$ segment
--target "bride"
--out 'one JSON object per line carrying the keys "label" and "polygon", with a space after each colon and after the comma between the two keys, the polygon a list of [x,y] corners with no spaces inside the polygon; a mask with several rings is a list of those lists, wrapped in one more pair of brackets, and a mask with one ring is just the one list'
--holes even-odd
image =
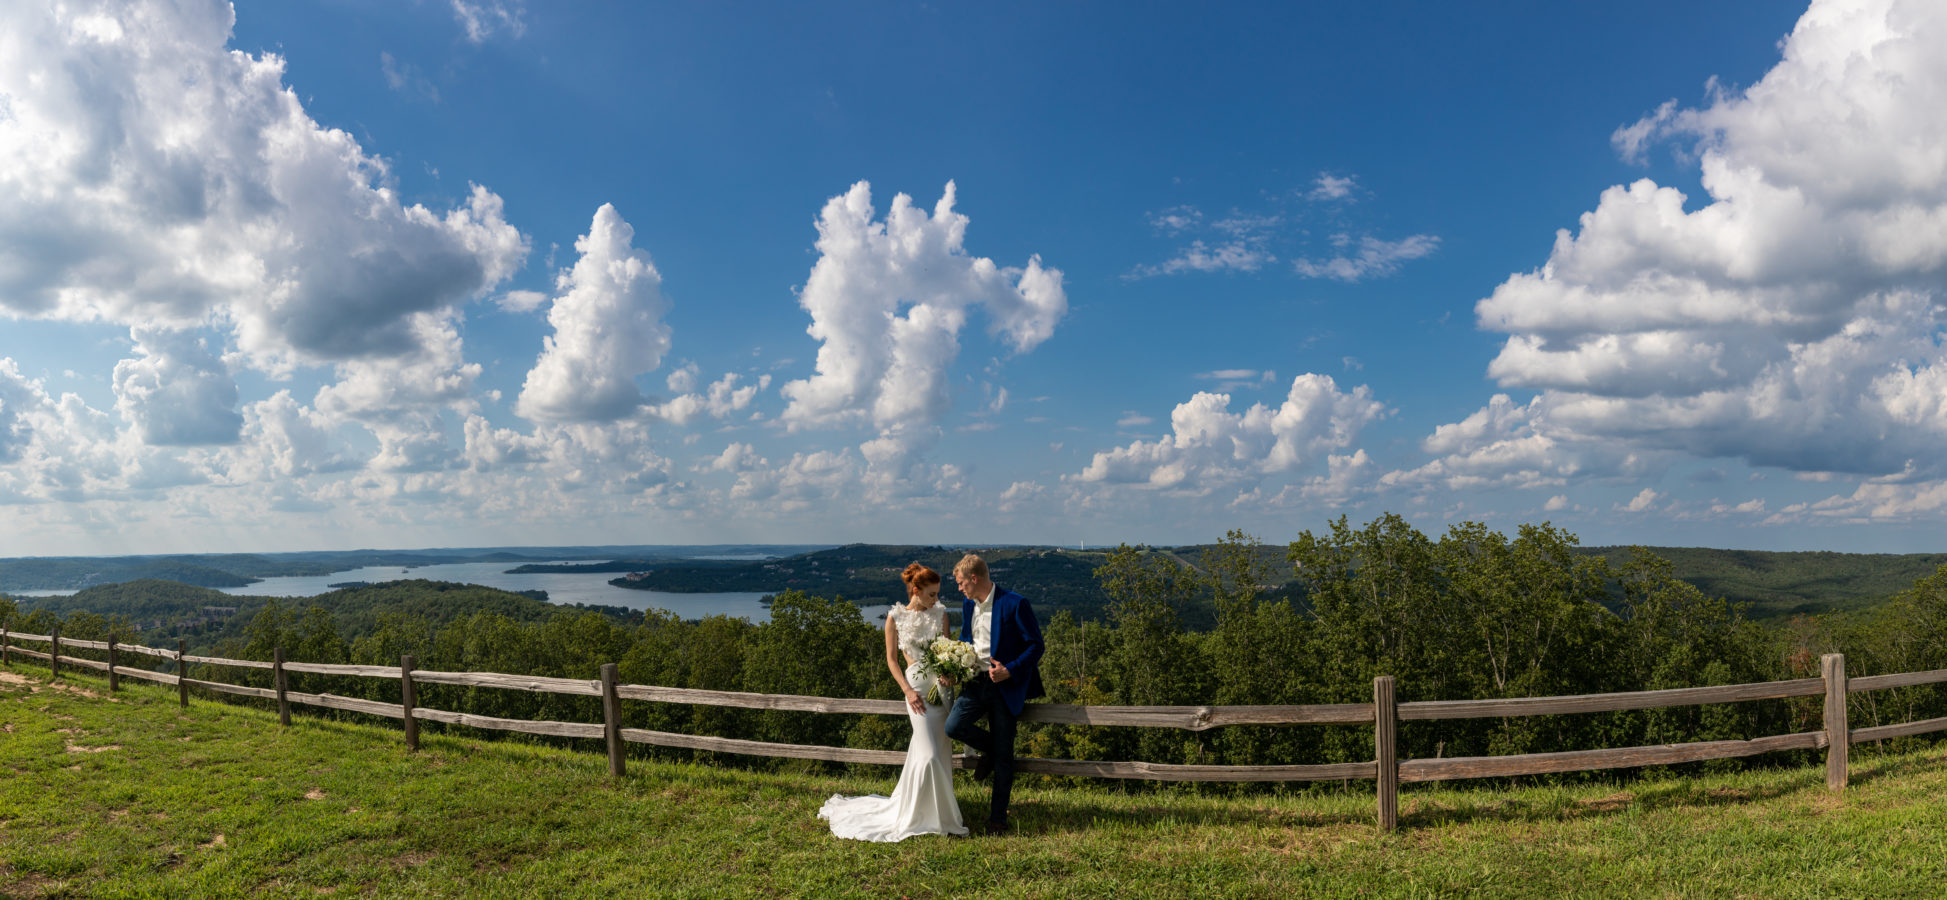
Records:
{"label": "bride", "polygon": [[[893,607],[886,616],[885,641],[887,666],[903,691],[913,734],[899,780],[891,796],[832,796],[819,811],[837,837],[880,842],[895,842],[916,834],[968,834],[954,792],[950,745],[943,728],[948,711],[946,705],[926,703],[923,699],[934,677],[921,672],[919,662],[928,643],[945,632],[945,610],[937,603],[942,579],[936,571],[915,562],[901,574],[909,594],[908,604]],[[907,664],[902,668],[898,657],[903,653]]]}

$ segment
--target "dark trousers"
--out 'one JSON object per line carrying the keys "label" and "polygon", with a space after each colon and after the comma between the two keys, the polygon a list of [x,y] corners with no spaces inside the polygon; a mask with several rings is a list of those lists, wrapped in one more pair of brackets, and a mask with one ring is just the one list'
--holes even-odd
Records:
{"label": "dark trousers", "polygon": [[[982,675],[964,685],[949,714],[945,726],[946,733],[981,754],[993,756],[992,789],[989,822],[1005,822],[1015,770],[1016,715],[1010,710],[999,688]],[[979,723],[984,717],[990,728],[982,729]]]}

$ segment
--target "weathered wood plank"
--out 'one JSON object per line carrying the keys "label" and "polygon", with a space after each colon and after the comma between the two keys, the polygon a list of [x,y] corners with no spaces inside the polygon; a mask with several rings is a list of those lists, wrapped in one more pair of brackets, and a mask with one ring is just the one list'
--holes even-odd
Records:
{"label": "weathered wood plank", "polygon": [[1947,730],[1947,717],[1936,718],[1904,723],[1855,729],[1850,731],[1850,743],[1857,743],[1913,736]]}
{"label": "weathered wood plank", "polygon": [[275,700],[277,696],[276,692],[271,689],[251,687],[218,682],[206,681],[191,679],[183,679],[190,686],[198,687],[220,692],[271,700]]}
{"label": "weathered wood plank", "polygon": [[600,666],[604,731],[609,761],[610,777],[623,777],[625,773],[625,744],[620,735],[622,716],[619,696],[617,692],[618,668],[616,664],[611,663]]}
{"label": "weathered wood plank", "polygon": [[1826,781],[1828,789],[1834,792],[1844,790],[1848,779],[1848,761],[1850,741],[1848,735],[1848,693],[1844,654],[1826,654],[1821,657],[1821,670],[1825,693],[1823,722],[1827,748]]}
{"label": "weathered wood plank", "polygon": [[413,712],[414,718],[486,729],[511,731],[543,735],[599,739],[604,737],[604,727],[599,724],[575,723],[505,719],[417,707]]}
{"label": "weathered wood plank", "polygon": [[400,664],[402,697],[403,726],[408,752],[417,751],[419,747],[418,721],[414,711],[417,705],[415,684],[412,677],[415,666],[415,658],[410,655],[402,655]]}
{"label": "weathered wood plank", "polygon": [[1857,693],[1865,691],[1878,690],[1947,682],[1947,669],[1920,672],[1889,674],[1849,678],[1847,685],[1848,693]]}
{"label": "weathered wood plank", "polygon": [[50,660],[51,654],[30,650],[16,646],[11,648],[11,652],[20,655],[42,660]]}
{"label": "weathered wood plank", "polygon": [[65,646],[72,648],[88,649],[93,650],[107,650],[109,646],[108,642],[104,641],[94,641],[69,638],[63,642]]}
{"label": "weathered wood plank", "polygon": [[1374,680],[1375,732],[1374,736],[1377,819],[1380,829],[1389,831],[1397,828],[1398,820],[1397,796],[1399,777],[1396,734],[1397,724],[1397,709],[1394,678],[1390,676],[1377,676]]}
{"label": "weathered wood plank", "polygon": [[415,670],[411,675],[416,682],[525,690],[537,692],[601,697],[600,681],[536,676],[524,676],[485,672],[447,672]]}
{"label": "weathered wood plank", "polygon": [[183,657],[185,661],[193,663],[231,666],[247,668],[273,669],[275,665],[271,662],[188,655]]}
{"label": "weathered wood plank", "polygon": [[1017,771],[1070,776],[1161,781],[1249,783],[1255,782],[1320,781],[1375,778],[1375,762],[1316,765],[1248,766],[1218,766],[1163,764],[1140,762],[1107,762],[1029,758],[1017,760]]}
{"label": "weathered wood plank", "polygon": [[1399,704],[1399,719],[1405,721],[1476,718],[1492,718],[1616,711],[1819,695],[1825,688],[1821,678],[1808,678],[1787,681],[1618,693],[1527,698],[1412,702]]}
{"label": "weathered wood plank", "polygon": [[286,661],[283,668],[288,672],[334,675],[343,675],[395,679],[400,677],[400,669],[396,667],[381,666],[307,663]]}
{"label": "weathered wood plank", "polygon": [[287,697],[292,702],[395,718],[404,718],[402,705],[329,694],[313,694],[298,692],[288,692]]}
{"label": "weathered wood plank", "polygon": [[1179,728],[1194,731],[1234,725],[1321,724],[1368,724],[1374,722],[1374,707],[1370,704],[1269,705],[1259,706],[1088,706],[1036,703],[1024,708],[1020,721],[1047,723]]}
{"label": "weathered wood plank", "polygon": [[748,693],[624,684],[617,686],[618,698],[624,699],[762,709],[829,713],[861,713],[905,716],[909,711],[904,703],[899,701]]}
{"label": "weathered wood plank", "polygon": [[93,670],[106,672],[109,668],[108,663],[89,659],[64,655],[60,657],[61,663],[88,668]]}
{"label": "weathered wood plank", "polygon": [[122,667],[118,670],[123,677],[129,677],[171,685],[178,684],[178,677],[171,674],[155,672],[143,669]]}
{"label": "weathered wood plank", "polygon": [[703,736],[625,728],[619,731],[624,741],[669,747],[771,757],[824,760],[851,763],[899,765],[905,761],[905,752],[788,744]]}
{"label": "weathered wood plank", "polygon": [[273,671],[273,679],[276,700],[279,710],[280,725],[287,728],[291,723],[291,716],[288,698],[288,674],[285,669],[284,651],[280,645],[274,648]]}
{"label": "weathered wood plank", "polygon": [[123,652],[132,652],[172,660],[176,657],[174,651],[150,647],[138,644],[118,644],[119,650]]}
{"label": "weathered wood plank", "polygon": [[[1374,720],[1371,704],[1343,704],[1288,706],[1085,706],[1033,703],[1024,708],[1020,721],[1056,724],[1170,727],[1197,731],[1230,725],[1261,724],[1364,724]],[[639,685],[618,685],[618,694],[622,699],[820,713],[855,713],[906,716],[908,708],[900,701],[716,691]]]}
{"label": "weathered wood plank", "polygon": [[38,642],[49,642],[53,639],[51,635],[38,635],[25,633],[11,632],[8,634],[9,640],[24,640]]}
{"label": "weathered wood plank", "polygon": [[1409,783],[1474,778],[1502,777],[1683,763],[1714,759],[1733,758],[1786,750],[1815,749],[1826,745],[1822,731],[1742,740],[1735,740],[1502,756],[1407,760],[1400,763],[1400,780]]}
{"label": "weathered wood plank", "polygon": [[[1024,758],[1017,761],[1017,771],[1070,776],[1175,781],[1206,781],[1237,782],[1362,779],[1375,777],[1373,762],[1303,766],[1211,766]],[[851,763],[899,765],[905,761],[905,752],[788,744],[682,734],[635,729],[621,729],[625,741],[678,748],[771,757],[812,759]],[[968,768],[966,757],[955,757],[955,767]]]}

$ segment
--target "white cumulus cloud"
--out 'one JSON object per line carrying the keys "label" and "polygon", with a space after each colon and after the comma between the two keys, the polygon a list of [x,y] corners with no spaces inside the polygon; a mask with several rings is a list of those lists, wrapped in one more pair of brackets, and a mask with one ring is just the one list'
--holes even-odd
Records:
{"label": "white cumulus cloud", "polygon": [[237,411],[239,394],[237,384],[222,362],[192,333],[138,328],[132,331],[139,357],[120,361],[115,367],[113,379],[118,409],[144,442],[154,445],[197,445],[228,444],[237,440],[243,420]]}
{"label": "white cumulus cloud", "polygon": [[233,328],[236,344],[255,365],[277,370],[294,364],[416,352],[410,317],[474,299],[511,274],[525,257],[526,241],[502,216],[501,198],[477,186],[461,205],[443,213],[400,201],[383,160],[365,154],[349,134],[313,122],[283,78],[283,60],[226,50],[234,11],[215,0],[0,5],[0,185],[0,308],[13,315],[173,327],[213,324]]}
{"label": "white cumulus cloud", "polygon": [[1258,403],[1241,412],[1231,412],[1228,394],[1200,392],[1172,410],[1170,433],[1155,441],[1140,441],[1094,454],[1088,466],[1069,480],[1201,491],[1267,475],[1292,472],[1331,451],[1351,446],[1365,426],[1386,413],[1365,386],[1341,392],[1332,377],[1310,373],[1296,377],[1285,401],[1275,408]]}
{"label": "white cumulus cloud", "polygon": [[1448,474],[1465,469],[1509,478],[1524,470],[1535,483],[1649,467],[1660,454],[1733,459],[1800,472],[1902,477],[1909,483],[1888,492],[1870,483],[1823,506],[1802,503],[1773,515],[1813,517],[1842,509],[1852,515],[1910,515],[1912,504],[1883,502],[1883,493],[1927,494],[1913,485],[1947,476],[1947,349],[1947,152],[1947,53],[1947,6],[1925,0],[1815,0],[1782,45],[1782,60],[1750,88],[1733,92],[1713,82],[1710,102],[1690,110],[1668,102],[1613,137],[1624,157],[1639,160],[1654,143],[1674,140],[1701,169],[1702,198],[1645,179],[1606,190],[1573,230],[1560,230],[1544,265],[1512,276],[1476,305],[1480,326],[1509,335],[1488,373],[1504,386],[1537,391],[1517,430],[1489,435],[1470,424],[1510,413],[1503,398],[1427,442]]}
{"label": "white cumulus cloud", "polygon": [[869,184],[862,181],[826,204],[817,220],[819,257],[798,299],[813,320],[806,331],[821,343],[812,377],[787,382],[780,388],[788,403],[782,417],[790,427],[867,423],[883,429],[937,421],[949,406],[946,372],[959,350],[959,333],[971,308],[984,311],[991,332],[1022,354],[1048,339],[1068,308],[1061,273],[1033,256],[1023,268],[1005,268],[965,252],[964,241],[970,218],[954,210],[956,187],[950,181],[930,216],[903,193],[896,195],[883,220],[875,218]]}
{"label": "white cumulus cloud", "polygon": [[635,414],[646,400],[633,381],[636,375],[657,369],[670,345],[670,328],[661,320],[668,307],[660,291],[661,278],[647,254],[632,247],[633,230],[610,204],[604,204],[595,214],[589,233],[577,239],[578,262],[560,275],[548,320],[554,331],[526,379],[516,409],[529,420],[552,422],[608,422]]}

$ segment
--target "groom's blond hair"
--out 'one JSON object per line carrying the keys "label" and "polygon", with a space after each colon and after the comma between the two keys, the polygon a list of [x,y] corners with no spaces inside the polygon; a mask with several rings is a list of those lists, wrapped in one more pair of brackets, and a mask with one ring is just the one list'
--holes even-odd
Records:
{"label": "groom's blond hair", "polygon": [[968,553],[955,566],[953,571],[957,574],[970,575],[985,580],[990,578],[987,563],[978,554]]}

